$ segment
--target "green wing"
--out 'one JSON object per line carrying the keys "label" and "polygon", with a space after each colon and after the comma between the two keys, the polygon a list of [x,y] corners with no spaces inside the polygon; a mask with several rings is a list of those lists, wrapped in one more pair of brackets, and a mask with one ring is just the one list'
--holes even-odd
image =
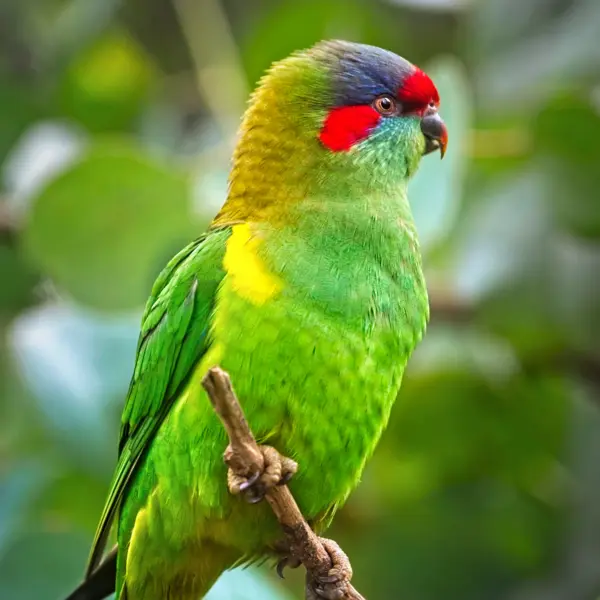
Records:
{"label": "green wing", "polygon": [[225,274],[222,265],[227,240],[230,234],[230,228],[213,229],[188,246],[173,258],[156,280],[143,315],[134,371],[123,412],[118,461],[107,500],[97,529],[86,571],[86,578],[90,576],[100,563],[112,525],[125,490],[133,475],[140,460],[195,366],[208,349],[210,325],[217,289]]}

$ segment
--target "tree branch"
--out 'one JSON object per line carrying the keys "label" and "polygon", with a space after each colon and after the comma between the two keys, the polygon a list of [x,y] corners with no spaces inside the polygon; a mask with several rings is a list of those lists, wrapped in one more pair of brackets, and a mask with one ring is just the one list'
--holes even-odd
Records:
{"label": "tree branch", "polygon": [[[228,374],[217,366],[208,371],[202,382],[208,394],[212,404],[228,435],[230,444],[224,455],[224,460],[235,475],[249,478],[254,474],[263,470],[264,460],[247,422],[240,404],[235,394]],[[332,566],[330,557],[319,538],[312,530],[304,518],[287,485],[272,487],[266,493],[265,497],[282,528],[289,546],[292,557],[300,561],[309,574],[327,575]],[[365,600],[350,584],[347,584],[344,595],[338,600]]]}

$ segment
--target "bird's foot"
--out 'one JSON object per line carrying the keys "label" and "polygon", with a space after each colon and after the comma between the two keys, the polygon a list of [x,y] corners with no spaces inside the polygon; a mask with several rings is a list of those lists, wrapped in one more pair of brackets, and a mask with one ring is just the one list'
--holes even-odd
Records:
{"label": "bird's foot", "polygon": [[335,541],[324,538],[318,538],[330,557],[332,566],[326,573],[317,573],[307,572],[306,581],[306,600],[338,600],[344,598],[348,598],[349,588],[352,588],[349,584],[352,577],[352,568],[349,560],[347,556]]}
{"label": "bird's foot", "polygon": [[233,495],[243,494],[247,502],[252,503],[260,502],[264,497],[268,490],[277,485],[286,485],[297,471],[298,466],[296,462],[289,458],[283,456],[274,448],[270,446],[262,445],[258,447],[263,457],[264,463],[263,470],[255,473],[248,477],[237,476],[230,468],[228,472],[228,484],[229,490]]}
{"label": "bird's foot", "polygon": [[276,571],[280,578],[284,580],[284,570],[287,568],[295,569],[301,566],[302,562],[298,559],[290,555],[286,555],[279,560],[276,565]]}

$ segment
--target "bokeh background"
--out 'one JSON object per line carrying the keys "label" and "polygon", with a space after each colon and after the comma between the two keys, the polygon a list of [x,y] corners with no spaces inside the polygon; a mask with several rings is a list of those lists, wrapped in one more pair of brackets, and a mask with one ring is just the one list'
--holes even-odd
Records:
{"label": "bokeh background", "polygon": [[[157,271],[180,246],[201,232],[224,199],[229,158],[247,94],[269,62],[323,38],[338,37],[380,45],[400,53],[429,71],[439,88],[451,139],[446,160],[426,159],[411,187],[411,199],[420,231],[432,301],[432,324],[411,365],[389,427],[360,487],[336,520],[332,534],[352,557],[356,586],[371,600],[596,600],[600,594],[600,187],[600,5],[599,0],[225,0],[2,0],[0,7],[0,599],[59,600],[80,577],[115,462],[119,415],[132,367],[141,308]],[[214,600],[282,600],[301,596],[301,573],[290,573],[284,584],[264,570],[227,573],[210,597]]]}

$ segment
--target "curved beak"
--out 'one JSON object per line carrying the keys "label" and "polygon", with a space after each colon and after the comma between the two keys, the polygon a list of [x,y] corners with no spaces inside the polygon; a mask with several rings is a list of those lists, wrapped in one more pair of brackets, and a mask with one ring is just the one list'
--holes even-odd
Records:
{"label": "curved beak", "polygon": [[446,126],[444,122],[436,111],[425,115],[421,121],[421,130],[426,139],[426,146],[424,154],[428,154],[439,149],[442,158],[444,157],[448,141],[448,134]]}

